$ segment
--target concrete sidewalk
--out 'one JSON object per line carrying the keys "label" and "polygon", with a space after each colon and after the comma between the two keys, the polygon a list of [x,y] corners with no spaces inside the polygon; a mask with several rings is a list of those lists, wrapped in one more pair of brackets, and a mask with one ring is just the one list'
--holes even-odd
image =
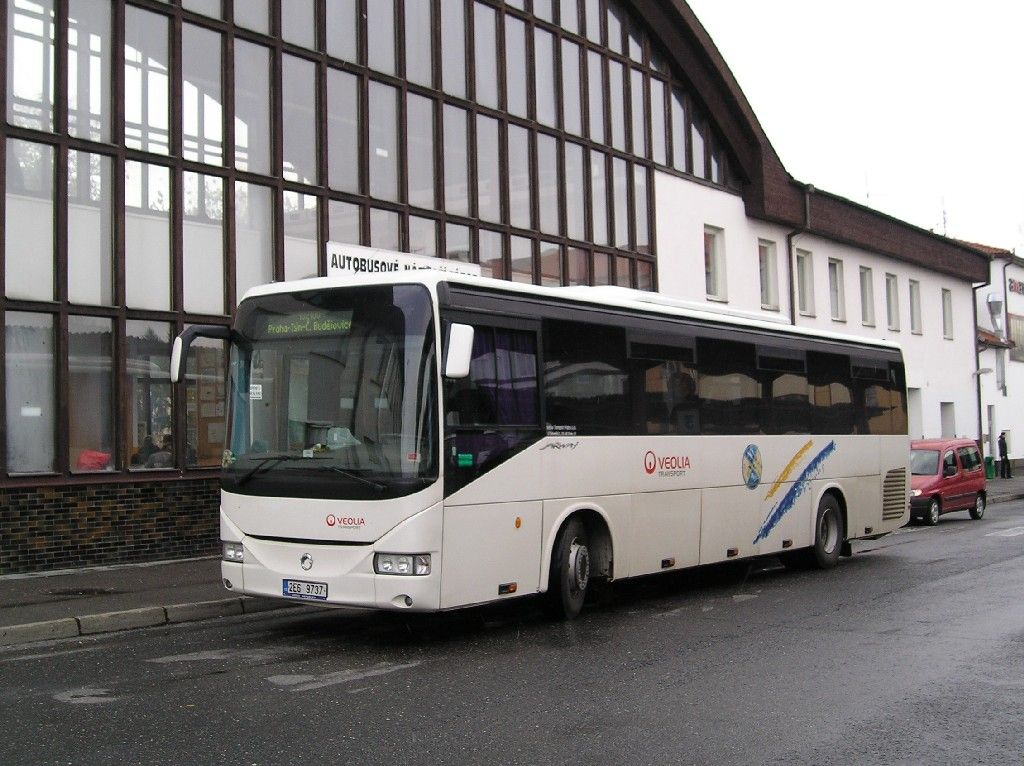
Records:
{"label": "concrete sidewalk", "polygon": [[[300,605],[280,600],[233,596],[221,583],[219,558],[211,558],[92,568],[48,573],[0,576],[0,646],[214,618]],[[988,481],[989,504],[1024,499],[1024,478],[1023,474],[1012,479],[992,479]]]}

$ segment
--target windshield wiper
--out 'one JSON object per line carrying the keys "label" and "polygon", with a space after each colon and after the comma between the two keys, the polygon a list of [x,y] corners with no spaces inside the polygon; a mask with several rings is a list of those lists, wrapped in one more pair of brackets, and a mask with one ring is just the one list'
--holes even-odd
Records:
{"label": "windshield wiper", "polygon": [[256,465],[236,480],[236,486],[241,486],[247,482],[258,473],[268,470],[280,462],[292,460],[309,460],[326,459],[324,458],[308,458],[297,455],[284,454],[264,456]]}
{"label": "windshield wiper", "polygon": [[384,492],[387,488],[385,484],[381,483],[334,465],[324,465],[316,467],[320,470],[325,470],[332,471],[365,484],[373,488],[379,492]]}

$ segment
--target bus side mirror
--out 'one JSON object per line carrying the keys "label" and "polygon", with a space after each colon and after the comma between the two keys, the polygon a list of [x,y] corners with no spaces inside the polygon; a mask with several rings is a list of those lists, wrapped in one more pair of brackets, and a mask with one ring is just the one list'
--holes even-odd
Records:
{"label": "bus side mirror", "polygon": [[225,340],[230,339],[230,327],[219,325],[194,325],[187,328],[179,335],[175,339],[173,343],[170,365],[170,378],[172,383],[177,383],[184,379],[186,362],[190,345],[196,337],[204,337]]}
{"label": "bus side mirror", "polygon": [[470,325],[454,323],[449,326],[448,340],[445,357],[444,377],[451,379],[458,379],[465,378],[469,375],[474,339],[474,328]]}

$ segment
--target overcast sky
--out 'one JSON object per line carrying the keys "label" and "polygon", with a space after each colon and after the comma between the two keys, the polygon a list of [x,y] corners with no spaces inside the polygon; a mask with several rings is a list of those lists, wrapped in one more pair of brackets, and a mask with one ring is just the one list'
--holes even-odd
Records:
{"label": "overcast sky", "polygon": [[1024,252],[1024,2],[1017,0],[696,0],[686,0],[718,46],[788,172],[799,180],[947,236]]}

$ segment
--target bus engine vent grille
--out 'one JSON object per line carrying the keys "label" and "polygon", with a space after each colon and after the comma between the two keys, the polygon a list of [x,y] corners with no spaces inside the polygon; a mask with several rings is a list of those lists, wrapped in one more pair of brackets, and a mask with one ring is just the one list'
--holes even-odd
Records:
{"label": "bus engine vent grille", "polygon": [[906,481],[906,468],[901,468],[888,471],[883,482],[883,501],[882,520],[896,520],[906,513],[908,501]]}

